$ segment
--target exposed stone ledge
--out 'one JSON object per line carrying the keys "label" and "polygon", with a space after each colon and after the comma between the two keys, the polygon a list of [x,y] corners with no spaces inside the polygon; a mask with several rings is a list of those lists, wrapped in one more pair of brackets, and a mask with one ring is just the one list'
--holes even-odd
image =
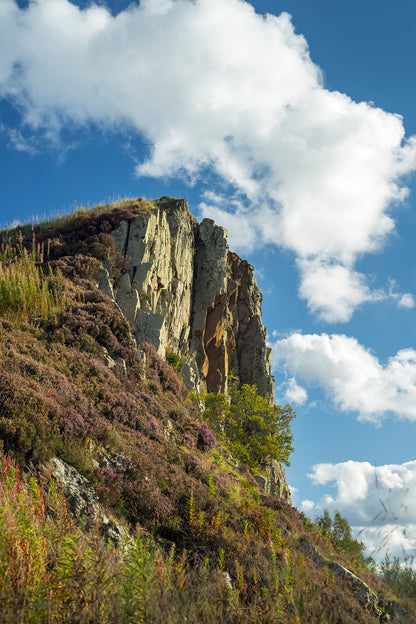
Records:
{"label": "exposed stone ledge", "polygon": [[261,487],[266,495],[271,495],[285,500],[290,504],[292,504],[291,495],[286,479],[285,469],[281,463],[273,459],[266,462],[265,469],[269,475],[267,476],[256,474],[253,476],[260,487]]}
{"label": "exposed stone ledge", "polygon": [[300,549],[306,557],[312,560],[318,568],[326,567],[333,572],[333,574],[349,585],[355,593],[358,601],[362,607],[376,615],[382,622],[390,622],[393,624],[416,624],[416,618],[403,604],[396,601],[390,601],[378,596],[364,581],[351,571],[339,563],[325,559],[313,543],[305,538],[300,538],[299,543]]}
{"label": "exposed stone ledge", "polygon": [[90,523],[97,523],[100,530],[105,537],[112,541],[115,546],[119,547],[127,537],[127,533],[123,527],[110,519],[104,512],[100,504],[97,496],[89,481],[84,477],[74,468],[61,459],[54,457],[49,460],[42,470],[44,478],[47,482],[52,478],[62,488],[69,510],[78,522],[87,521],[86,526]]}

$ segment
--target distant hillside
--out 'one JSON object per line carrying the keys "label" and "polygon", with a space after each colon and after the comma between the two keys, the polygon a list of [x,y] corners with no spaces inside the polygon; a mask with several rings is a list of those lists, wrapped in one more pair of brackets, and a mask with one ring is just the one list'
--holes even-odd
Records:
{"label": "distant hillside", "polygon": [[183,200],[164,198],[155,202],[131,200],[76,213],[47,223],[4,232],[0,260],[0,438],[2,461],[0,488],[0,622],[5,623],[213,623],[334,623],[415,622],[414,603],[403,604],[367,567],[360,547],[354,552],[346,539],[343,553],[325,530],[292,507],[282,464],[289,462],[292,443],[290,406],[275,406],[269,394],[273,388],[261,314],[261,298],[250,265],[227,250],[225,231],[209,220],[198,225]]}

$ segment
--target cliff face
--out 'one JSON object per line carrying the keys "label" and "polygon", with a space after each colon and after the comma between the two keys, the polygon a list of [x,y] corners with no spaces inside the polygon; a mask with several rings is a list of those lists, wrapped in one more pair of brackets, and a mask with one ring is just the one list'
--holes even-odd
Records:
{"label": "cliff face", "polygon": [[188,386],[198,390],[205,389],[211,392],[226,392],[229,375],[241,382],[255,385],[261,395],[274,394],[274,379],[270,374],[270,351],[265,345],[266,332],[261,319],[262,294],[253,275],[253,267],[228,249],[226,230],[207,218],[199,224],[188,210],[188,202],[164,197],[145,213],[134,217],[133,221],[122,221],[112,233],[118,251],[128,259],[128,270],[117,280],[113,282],[109,265],[97,274],[98,286],[114,299],[129,322],[138,342],[151,342],[163,357],[168,348],[182,357],[182,374]]}

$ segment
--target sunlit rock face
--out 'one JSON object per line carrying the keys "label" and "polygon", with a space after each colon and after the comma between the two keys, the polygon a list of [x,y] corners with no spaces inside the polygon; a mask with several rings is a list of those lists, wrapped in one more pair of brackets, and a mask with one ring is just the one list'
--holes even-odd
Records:
{"label": "sunlit rock face", "polygon": [[183,200],[167,200],[160,202],[160,207],[151,212],[137,216],[130,222],[122,221],[117,230],[112,233],[118,250],[129,259],[128,271],[114,285],[115,299],[132,326],[139,342],[150,341],[164,357],[167,346],[178,353],[184,353],[188,351],[194,275],[194,262],[193,258],[195,233],[194,220],[187,208],[187,202]]}
{"label": "sunlit rock face", "polygon": [[128,259],[128,269],[114,284],[103,268],[97,278],[99,287],[113,298],[129,322],[138,342],[151,342],[164,357],[167,349],[181,356],[183,378],[191,389],[226,393],[230,376],[241,382],[256,385],[260,395],[274,394],[274,379],[270,374],[270,351],[266,346],[266,329],[262,326],[261,311],[262,294],[257,285],[253,273],[253,266],[228,250],[227,231],[207,218],[199,224],[189,211],[186,200],[163,197],[146,212],[120,224],[112,234],[118,251]]}

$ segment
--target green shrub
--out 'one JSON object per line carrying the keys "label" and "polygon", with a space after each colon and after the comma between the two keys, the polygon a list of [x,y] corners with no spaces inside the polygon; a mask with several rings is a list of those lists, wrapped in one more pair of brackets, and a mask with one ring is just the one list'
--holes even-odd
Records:
{"label": "green shrub", "polygon": [[168,349],[166,351],[166,359],[168,363],[172,366],[178,374],[181,370],[181,360],[180,356],[173,351]]}
{"label": "green shrub", "polygon": [[256,386],[246,384],[239,388],[235,386],[232,390],[229,398],[224,395],[214,395],[209,393],[205,395],[198,395],[198,400],[202,400],[205,408],[203,417],[214,429],[217,435],[221,436],[229,452],[240,462],[247,463],[251,470],[259,470],[264,459],[270,457],[289,465],[289,457],[293,449],[293,435],[291,429],[291,423],[295,415],[291,407],[287,404],[283,407],[271,403],[269,396],[263,397],[257,394]]}
{"label": "green shrub", "polygon": [[416,598],[416,571],[409,565],[401,563],[399,557],[390,558],[388,554],[387,554],[379,567],[379,575],[382,580],[390,586],[397,596],[404,597]]}

